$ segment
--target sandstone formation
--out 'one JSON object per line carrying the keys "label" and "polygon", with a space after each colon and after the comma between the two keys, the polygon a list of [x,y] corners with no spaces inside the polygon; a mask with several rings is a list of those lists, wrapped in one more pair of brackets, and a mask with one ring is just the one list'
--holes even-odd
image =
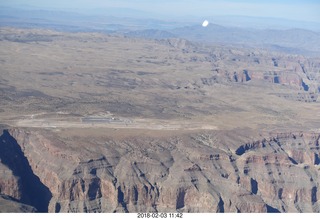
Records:
{"label": "sandstone formation", "polygon": [[[1,180],[1,193],[13,197],[22,203],[32,205],[40,211],[57,212],[229,212],[320,212],[319,194],[320,133],[270,133],[268,137],[249,141],[235,137],[226,139],[224,133],[214,132],[194,133],[190,135],[174,135],[165,138],[146,137],[123,139],[110,139],[102,136],[94,143],[84,139],[68,144],[66,139],[59,138],[56,134],[47,131],[15,129],[3,132],[1,138],[1,162],[7,178]],[[30,170],[28,174],[22,173],[22,165],[13,165],[12,161],[7,161],[5,157],[12,159],[23,157]],[[47,192],[41,192],[37,197],[29,191],[42,189]],[[77,150],[72,150],[76,143],[80,144]],[[243,144],[234,144],[243,140]],[[47,206],[40,204],[45,202]]]}
{"label": "sandstone formation", "polygon": [[28,205],[22,204],[17,200],[14,200],[12,197],[4,195],[0,195],[0,213],[32,213],[36,212],[36,209],[33,207]]}
{"label": "sandstone formation", "polygon": [[196,43],[183,39],[143,39],[97,33],[66,33],[49,30],[0,28],[0,211],[47,212],[320,212],[319,166],[320,110],[320,59],[268,51],[264,49]]}

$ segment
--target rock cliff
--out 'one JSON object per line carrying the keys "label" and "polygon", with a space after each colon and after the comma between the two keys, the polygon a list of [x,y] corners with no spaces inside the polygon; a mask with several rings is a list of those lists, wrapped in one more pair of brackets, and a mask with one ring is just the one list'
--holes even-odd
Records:
{"label": "rock cliff", "polygon": [[0,192],[15,199],[24,204],[34,206],[38,211],[47,212],[192,212],[320,212],[319,195],[320,134],[311,132],[270,133],[260,139],[241,138],[215,132],[209,132],[173,135],[165,138],[151,136],[117,139],[103,136],[94,141],[79,137],[76,145],[73,139],[58,137],[54,132],[34,130],[13,129],[3,132],[1,139],[1,169]]}

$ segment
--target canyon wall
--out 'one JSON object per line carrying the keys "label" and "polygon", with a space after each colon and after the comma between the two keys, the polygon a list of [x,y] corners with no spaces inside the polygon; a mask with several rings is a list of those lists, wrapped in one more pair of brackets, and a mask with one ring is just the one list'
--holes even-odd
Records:
{"label": "canyon wall", "polygon": [[320,162],[319,133],[273,133],[258,140],[238,139],[226,139],[228,135],[221,135],[217,132],[193,133],[167,137],[136,137],[124,139],[100,138],[91,144],[80,138],[77,145],[68,145],[68,138],[60,138],[53,132],[35,130],[13,129],[4,131],[0,139],[1,161],[0,193],[11,197],[23,204],[32,206],[41,212],[191,212],[320,212],[320,193],[319,184]]}

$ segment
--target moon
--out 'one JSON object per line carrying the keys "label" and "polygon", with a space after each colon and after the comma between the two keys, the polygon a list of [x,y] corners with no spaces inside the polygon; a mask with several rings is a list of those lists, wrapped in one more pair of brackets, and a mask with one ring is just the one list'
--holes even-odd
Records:
{"label": "moon", "polygon": [[207,27],[209,23],[208,20],[204,20],[202,24],[203,27]]}

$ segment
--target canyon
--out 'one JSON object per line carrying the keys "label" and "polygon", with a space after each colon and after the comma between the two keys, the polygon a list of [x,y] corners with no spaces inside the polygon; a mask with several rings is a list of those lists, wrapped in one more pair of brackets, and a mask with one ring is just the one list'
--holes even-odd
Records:
{"label": "canyon", "polygon": [[[0,186],[1,192],[27,205],[33,206],[40,212],[188,212],[319,212],[319,195],[320,133],[308,132],[286,133],[271,133],[254,138],[235,137],[235,131],[228,133],[218,131],[192,132],[187,134],[167,133],[160,136],[157,131],[141,136],[114,137],[111,133],[92,139],[79,136],[79,130],[73,130],[73,135],[58,134],[46,131],[38,130],[11,129],[2,133],[1,140],[1,160],[6,177],[1,179]],[[74,139],[78,139],[76,145]]]}
{"label": "canyon", "polygon": [[179,38],[149,39],[91,32],[72,33],[41,29],[21,29],[5,27],[0,29],[0,106],[0,212],[193,212],[320,212],[320,144],[320,58],[269,51],[265,49],[198,43]]}

